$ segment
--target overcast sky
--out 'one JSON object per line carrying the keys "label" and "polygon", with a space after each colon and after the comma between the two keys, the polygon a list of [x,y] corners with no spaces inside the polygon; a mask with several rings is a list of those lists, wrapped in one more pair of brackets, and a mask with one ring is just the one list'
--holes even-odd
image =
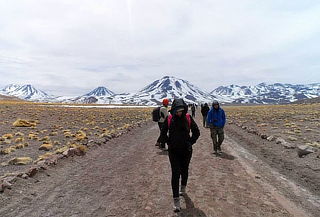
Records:
{"label": "overcast sky", "polygon": [[253,85],[263,82],[282,82],[300,84],[320,82],[320,0],[314,0],[177,0],[0,0],[0,87],[13,83],[23,84],[30,83],[50,94],[61,95],[81,95],[98,86],[105,86],[117,93],[138,91],[151,82],[166,75],[170,75],[187,80],[206,91],[211,91],[221,85],[237,84],[244,85]]}

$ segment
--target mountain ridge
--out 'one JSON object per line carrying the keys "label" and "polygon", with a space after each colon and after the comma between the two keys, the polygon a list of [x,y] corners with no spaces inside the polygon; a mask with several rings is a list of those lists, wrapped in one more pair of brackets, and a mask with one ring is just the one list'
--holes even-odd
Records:
{"label": "mountain ridge", "polygon": [[313,98],[320,96],[320,83],[315,83],[304,85],[298,84],[278,83],[268,84],[264,82],[257,85],[242,86],[238,85],[220,86],[209,93],[214,96],[216,95],[230,99],[232,99],[232,103],[244,103],[265,104],[269,104],[290,103],[295,101],[304,99]]}
{"label": "mountain ridge", "polygon": [[75,97],[54,96],[36,88],[30,84],[22,85],[14,84],[8,85],[0,91],[0,95],[13,96],[26,100],[40,102],[84,103],[113,104],[160,105],[163,98],[167,98],[171,99],[178,98],[184,98],[187,103],[200,103],[209,102],[213,100],[217,100],[223,103],[244,104],[274,104],[291,103],[298,100],[311,99],[320,96],[320,83],[313,83],[304,85],[300,84],[276,83],[267,84],[266,82],[262,82],[256,85],[239,85],[233,84],[225,86],[220,86],[209,93],[202,90],[188,81],[172,76],[165,76],[150,83],[135,93],[125,93],[117,94],[105,87],[100,86],[85,94]]}

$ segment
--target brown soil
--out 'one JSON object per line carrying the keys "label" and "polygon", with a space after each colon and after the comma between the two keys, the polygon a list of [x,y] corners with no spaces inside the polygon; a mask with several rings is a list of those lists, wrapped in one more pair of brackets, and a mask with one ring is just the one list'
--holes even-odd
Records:
{"label": "brown soil", "polygon": [[[320,213],[318,191],[309,192],[293,182],[279,171],[275,170],[259,154],[251,149],[251,154],[247,151],[244,139],[238,140],[237,138],[246,138],[246,132],[232,133],[231,129],[226,129],[227,136],[223,146],[224,154],[219,158],[211,154],[212,148],[208,130],[201,127],[199,113],[197,120],[201,129],[201,136],[194,146],[194,152],[190,167],[190,174],[187,195],[183,198],[182,211],[176,215],[172,210],[172,198],[170,182],[170,168],[167,153],[159,150],[154,145],[158,131],[157,125],[150,122],[140,128],[136,128],[123,136],[114,139],[100,146],[93,147],[85,156],[69,158],[60,161],[58,165],[38,174],[34,178],[24,179],[18,179],[13,188],[0,194],[0,216],[102,216],[157,216],[161,217],[168,216],[219,216],[223,217],[230,216],[276,216],[316,216]],[[298,166],[298,170],[304,170]]]}

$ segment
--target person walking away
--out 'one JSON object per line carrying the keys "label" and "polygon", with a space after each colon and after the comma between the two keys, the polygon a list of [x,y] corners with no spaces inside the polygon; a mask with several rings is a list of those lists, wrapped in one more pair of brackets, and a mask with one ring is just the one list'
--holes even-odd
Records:
{"label": "person walking away", "polygon": [[196,109],[195,104],[192,104],[191,109],[192,113],[192,117],[195,118],[195,111]]}
{"label": "person walking away", "polygon": [[222,155],[221,146],[224,139],[224,126],[226,122],[226,116],[224,111],[220,106],[218,101],[214,101],[212,104],[212,108],[210,110],[207,115],[207,123],[210,128],[213,145],[214,154],[218,155]]}
{"label": "person walking away", "polygon": [[165,121],[168,116],[168,110],[169,100],[165,98],[164,100],[163,98],[162,105],[159,112],[160,112],[160,118],[158,122],[158,125],[160,130],[160,134],[157,140],[156,146],[159,146],[160,149],[165,150],[165,143],[162,143],[160,140],[161,135],[161,131],[163,127]]}
{"label": "person walking away", "polygon": [[203,127],[206,127],[206,121],[207,115],[210,109],[208,105],[208,103],[206,103],[202,106],[201,111],[201,113],[203,117]]}
{"label": "person walking away", "polygon": [[[192,145],[195,144],[200,135],[200,132],[197,125],[191,116],[187,113],[188,109],[187,105],[183,99],[175,99],[173,102],[170,114],[164,123],[161,133],[161,142],[163,143],[167,142],[168,146],[169,159],[171,167],[172,174],[171,181],[172,191],[173,193],[174,211],[178,213],[181,209],[180,204],[180,200],[179,195],[185,195],[188,178],[188,173],[189,165],[192,155]],[[180,176],[181,178],[181,187],[179,193],[179,188]],[[189,135],[191,130],[192,136]]]}

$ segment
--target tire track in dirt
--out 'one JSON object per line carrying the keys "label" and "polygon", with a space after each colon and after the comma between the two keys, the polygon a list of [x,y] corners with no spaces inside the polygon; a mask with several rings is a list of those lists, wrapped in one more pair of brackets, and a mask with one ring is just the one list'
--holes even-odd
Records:
{"label": "tire track in dirt", "polygon": [[[285,177],[258,158],[250,153],[244,148],[242,147],[229,137],[227,136],[225,141],[229,144],[227,148],[228,151],[238,158],[239,161],[245,169],[248,174],[254,178],[256,178],[256,180],[261,186],[272,194],[282,206],[294,216],[308,216],[304,209],[308,209],[310,211],[316,207],[320,207],[320,198],[309,191],[303,188]],[[298,205],[284,196],[285,195],[284,191],[291,193],[290,197],[297,201],[298,197],[300,205]],[[302,209],[302,204],[305,207]]]}
{"label": "tire track in dirt", "polygon": [[[254,177],[250,176],[236,157],[226,153],[222,158],[213,156],[210,137],[208,130],[201,127],[200,116],[198,122],[202,134],[194,148],[194,154],[190,166],[190,174],[187,195],[182,201],[182,212],[178,214],[173,213],[170,180],[171,173],[167,153],[157,149],[154,145],[158,133],[158,127],[153,123],[149,123],[141,128],[137,128],[125,135],[110,141],[103,145],[92,149],[83,157],[69,158],[63,161],[57,166],[46,171],[49,176],[44,173],[38,174],[34,179],[20,180],[15,185],[13,189],[0,195],[0,216],[8,217],[15,216],[131,216],[157,216],[161,217],[170,216],[254,216],[295,216],[281,205],[270,191],[262,187],[260,183],[256,181]],[[227,140],[224,147],[229,147]]]}

